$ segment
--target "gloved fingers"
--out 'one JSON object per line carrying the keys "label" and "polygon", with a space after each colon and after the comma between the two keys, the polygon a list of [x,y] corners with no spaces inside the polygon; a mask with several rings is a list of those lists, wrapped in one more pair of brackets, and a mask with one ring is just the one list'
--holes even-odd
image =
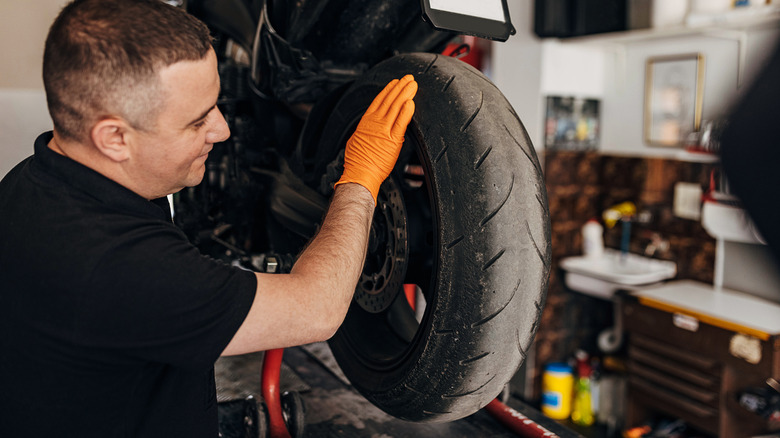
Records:
{"label": "gloved fingers", "polygon": [[411,100],[407,100],[402,106],[400,110],[399,114],[391,130],[391,136],[395,138],[402,138],[405,134],[406,129],[412,118],[415,110],[415,103]]}
{"label": "gloved fingers", "polygon": [[387,117],[389,111],[392,105],[399,97],[407,85],[409,83],[414,81],[413,76],[410,74],[401,78],[392,88],[385,97],[376,111],[377,116],[383,118]]}
{"label": "gloved fingers", "polygon": [[418,89],[418,84],[413,80],[405,85],[391,105],[385,117],[390,120],[396,120],[403,106],[414,97]]}
{"label": "gloved fingers", "polygon": [[371,104],[366,111],[366,115],[367,114],[371,113],[377,110],[384,101],[387,95],[394,87],[399,81],[398,79],[394,79],[388,83],[385,87],[374,99]]}

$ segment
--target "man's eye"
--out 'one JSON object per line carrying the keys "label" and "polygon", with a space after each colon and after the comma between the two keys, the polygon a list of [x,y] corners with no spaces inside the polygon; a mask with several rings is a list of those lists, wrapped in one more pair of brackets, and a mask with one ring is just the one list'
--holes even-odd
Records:
{"label": "man's eye", "polygon": [[205,119],[201,121],[194,124],[193,127],[197,129],[198,129],[202,128],[205,124],[206,123]]}

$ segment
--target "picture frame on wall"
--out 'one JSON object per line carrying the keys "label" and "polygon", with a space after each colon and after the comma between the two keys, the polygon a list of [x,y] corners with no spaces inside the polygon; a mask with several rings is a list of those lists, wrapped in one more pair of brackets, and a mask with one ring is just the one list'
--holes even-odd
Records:
{"label": "picture frame on wall", "polygon": [[703,95],[705,61],[703,54],[693,53],[649,58],[646,63],[645,86],[644,131],[645,142],[650,146],[671,147],[682,147],[688,135],[700,129]]}

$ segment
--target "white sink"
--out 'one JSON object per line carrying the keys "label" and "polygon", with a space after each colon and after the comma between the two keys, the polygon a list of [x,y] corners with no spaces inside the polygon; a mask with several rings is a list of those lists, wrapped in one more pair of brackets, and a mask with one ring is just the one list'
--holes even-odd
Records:
{"label": "white sink", "polygon": [[611,299],[615,292],[620,289],[634,289],[639,286],[652,284],[675,277],[676,273],[676,266],[675,262],[654,259],[630,253],[624,254],[617,250],[605,249],[604,255],[593,257],[578,256],[561,259],[560,266],[565,272],[564,280],[566,285],[572,290],[605,299]]}
{"label": "white sink", "polygon": [[605,249],[604,254],[596,257],[575,256],[561,259],[560,266],[564,273],[564,281],[569,289],[591,296],[613,301],[615,307],[614,316],[614,326],[604,330],[599,334],[597,342],[600,349],[606,353],[613,353],[618,351],[623,341],[622,319],[618,301],[614,296],[615,292],[621,289],[636,290],[676,277],[676,264],[672,262],[649,258],[630,253],[624,254],[617,250]]}

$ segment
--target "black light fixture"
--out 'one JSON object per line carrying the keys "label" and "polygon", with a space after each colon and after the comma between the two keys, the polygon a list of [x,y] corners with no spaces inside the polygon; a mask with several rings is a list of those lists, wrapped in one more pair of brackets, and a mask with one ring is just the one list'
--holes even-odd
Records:
{"label": "black light fixture", "polygon": [[505,41],[516,32],[510,19],[507,0],[482,0],[478,1],[468,0],[421,0],[424,18],[433,25],[436,29],[452,31],[460,33],[498,41]]}

